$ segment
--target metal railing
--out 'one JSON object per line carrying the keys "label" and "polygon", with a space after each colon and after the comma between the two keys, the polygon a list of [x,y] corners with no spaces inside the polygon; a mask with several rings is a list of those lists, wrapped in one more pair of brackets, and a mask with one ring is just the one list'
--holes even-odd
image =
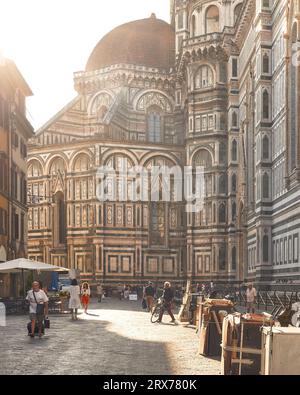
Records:
{"label": "metal railing", "polygon": [[[300,291],[258,291],[256,301],[256,306],[257,310],[261,310],[272,313],[279,309],[284,309],[289,307],[295,303],[300,302]],[[246,291],[228,290],[229,289],[218,292],[219,296],[224,297],[230,295],[234,299],[236,304],[241,307],[246,307],[247,304]]]}

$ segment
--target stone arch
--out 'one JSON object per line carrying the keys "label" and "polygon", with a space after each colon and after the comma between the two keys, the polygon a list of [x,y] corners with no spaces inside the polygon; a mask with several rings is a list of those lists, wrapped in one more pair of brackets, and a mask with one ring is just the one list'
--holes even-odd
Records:
{"label": "stone arch", "polygon": [[[28,177],[36,177],[43,176],[43,164],[39,158],[33,157],[34,158],[30,158],[27,164],[27,173]],[[34,164],[38,164],[38,166],[40,170],[40,174],[38,175],[30,174],[30,167],[34,165]]]}
{"label": "stone arch", "polygon": [[[99,101],[98,105],[106,105],[107,108],[109,108],[112,103],[115,99],[115,97],[114,93],[109,90],[105,89],[103,89],[95,94],[90,100],[87,107],[87,112],[89,116],[93,116],[96,115],[93,109],[97,101]],[[99,97],[100,99],[101,95],[106,99],[102,101],[104,102],[102,103],[100,103]]]}
{"label": "stone arch", "polygon": [[197,68],[193,74],[193,83],[194,89],[202,89],[209,88],[214,86],[216,81],[216,72],[215,70],[209,63],[203,62]]}
{"label": "stone arch", "polygon": [[89,165],[91,165],[92,159],[91,152],[88,150],[81,150],[76,152],[71,156],[70,161],[69,167],[71,171],[74,171],[76,163],[76,162],[80,156],[87,156],[89,160]]}
{"label": "stone arch", "polygon": [[66,172],[68,169],[68,159],[64,153],[59,153],[61,154],[56,154],[50,157],[47,161],[45,167],[45,174],[50,175],[51,168],[56,159],[60,159],[62,160],[64,164],[65,170]]}
{"label": "stone arch", "polygon": [[195,161],[195,157],[202,151],[206,151],[210,154],[211,158],[211,166],[214,166],[214,151],[210,148],[212,147],[205,146],[201,146],[195,150],[191,156],[190,161],[190,165],[193,165]]}
{"label": "stone arch", "polygon": [[154,159],[157,158],[161,158],[169,160],[174,163],[175,166],[181,166],[182,168],[182,165],[177,157],[171,154],[165,153],[157,153],[153,152],[155,153],[148,153],[143,156],[140,161],[141,166],[146,166],[149,161]]}
{"label": "stone arch", "polygon": [[110,158],[118,155],[121,156],[127,157],[129,159],[133,166],[137,166],[138,164],[138,160],[134,153],[130,151],[125,150],[111,149],[113,150],[109,150],[104,153],[101,158],[101,165],[104,166],[105,166]]}
{"label": "stone arch", "polygon": [[159,90],[153,89],[149,89],[141,92],[136,95],[133,100],[133,106],[136,111],[142,111],[146,112],[148,107],[153,106],[151,105],[156,105],[161,108],[164,112],[168,113],[172,113],[175,105],[173,98],[167,95],[163,92]]}

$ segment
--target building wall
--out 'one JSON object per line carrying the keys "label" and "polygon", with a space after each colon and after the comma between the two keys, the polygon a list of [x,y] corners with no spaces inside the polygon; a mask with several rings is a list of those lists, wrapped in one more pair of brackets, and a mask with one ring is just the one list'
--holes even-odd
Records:
{"label": "building wall", "polygon": [[[0,195],[0,229],[0,262],[26,256],[27,252],[27,176],[27,166],[26,162],[27,150],[27,141],[32,136],[33,130],[26,118],[25,109],[25,97],[32,94],[28,86],[14,63],[10,60],[4,59],[0,65],[0,109],[1,113],[0,122]],[[0,296],[8,296],[19,291],[19,282],[17,276],[0,275]]]}
{"label": "building wall", "polygon": [[[273,1],[264,2],[259,0],[245,2],[229,1],[224,4],[212,1],[184,2],[178,1],[174,8],[177,19],[182,18],[181,13],[185,15],[182,29],[177,29],[177,37],[183,35],[184,40],[182,46],[177,48],[179,69],[186,79],[187,87],[182,94],[191,103],[193,120],[197,113],[197,99],[200,103],[200,108],[206,109],[205,100],[198,97],[192,81],[196,68],[202,63],[208,63],[214,69],[225,57],[227,64],[227,94],[223,102],[227,101],[227,124],[224,138],[228,146],[227,178],[228,192],[226,197],[228,206],[227,219],[224,235],[228,247],[227,256],[227,269],[229,273],[237,247],[238,252],[236,280],[254,280],[262,286],[285,281],[299,283],[299,234],[300,230],[298,218],[300,200],[297,196],[299,189],[299,146],[298,111],[299,67],[292,66],[297,48],[293,49],[299,37],[299,2]],[[207,24],[207,7],[217,6],[219,10],[219,24],[214,33],[205,31]],[[238,145],[238,161],[232,160],[233,144],[234,139]],[[232,177],[234,173],[237,177],[237,185],[236,192],[232,191]],[[207,91],[210,111],[214,111],[214,105]],[[236,209],[236,222],[231,217],[233,204]],[[195,34],[193,27],[193,14],[197,25]],[[218,141],[218,136],[214,136],[211,145]],[[237,6],[241,7],[235,16],[234,12]],[[205,141],[203,136],[201,144],[204,149]],[[195,248],[194,237],[191,249]],[[194,134],[193,144],[197,144]]]}

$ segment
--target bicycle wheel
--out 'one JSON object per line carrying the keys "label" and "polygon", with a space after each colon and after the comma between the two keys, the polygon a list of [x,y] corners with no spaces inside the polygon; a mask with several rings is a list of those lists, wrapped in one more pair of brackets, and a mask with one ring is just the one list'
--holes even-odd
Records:
{"label": "bicycle wheel", "polygon": [[158,306],[156,306],[153,311],[153,312],[151,316],[151,322],[154,323],[158,322],[160,313],[160,307]]}

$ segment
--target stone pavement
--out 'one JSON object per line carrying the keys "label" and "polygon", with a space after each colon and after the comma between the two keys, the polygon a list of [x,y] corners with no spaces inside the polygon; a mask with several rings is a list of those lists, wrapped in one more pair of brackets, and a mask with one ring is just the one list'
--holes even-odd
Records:
{"label": "stone pavement", "polygon": [[176,326],[169,324],[170,317],[166,315],[163,320],[164,324],[151,324],[149,313],[142,311],[140,302],[119,301],[112,299],[106,299],[100,304],[92,303],[88,315],[81,314],[78,322],[72,322],[69,316],[50,316],[51,322],[51,328],[42,339],[30,339],[26,332],[26,325],[29,320],[26,316],[7,317],[7,328],[0,327],[0,375],[19,374],[58,374],[95,374],[106,375],[111,374],[134,375],[156,375],[179,374],[215,375],[220,374],[220,363],[218,359],[211,359],[197,355],[198,339],[194,329],[180,324]]}

